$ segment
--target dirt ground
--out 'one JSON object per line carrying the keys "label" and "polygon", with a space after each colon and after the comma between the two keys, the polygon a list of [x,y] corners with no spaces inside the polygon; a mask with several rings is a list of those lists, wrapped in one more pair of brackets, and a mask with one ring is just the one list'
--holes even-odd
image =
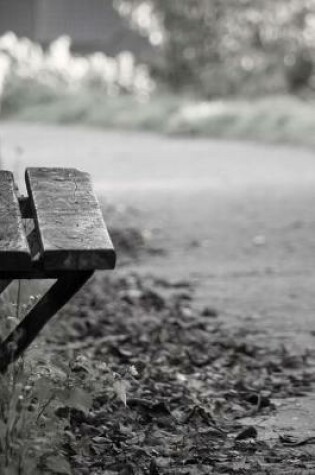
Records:
{"label": "dirt ground", "polygon": [[[149,256],[137,266],[137,271],[144,275],[152,274],[173,279],[189,279],[195,286],[194,299],[199,308],[209,305],[217,309],[230,328],[242,326],[259,329],[261,339],[279,348],[283,345],[298,353],[308,351],[314,355],[314,341],[315,327],[314,317],[315,301],[314,289],[315,283],[314,265],[315,255],[315,243],[312,237],[315,230],[314,199],[315,189],[299,187],[283,189],[276,187],[260,188],[225,195],[203,192],[178,196],[171,195],[159,196],[146,212],[145,224],[155,247],[166,250],[166,254]],[[278,414],[255,421],[260,427],[262,436],[277,436],[279,429],[302,436],[315,434],[315,402],[313,394],[300,401],[294,398],[278,402]],[[135,205],[137,210],[142,207],[140,201]]]}
{"label": "dirt ground", "polygon": [[[147,135],[89,130],[77,128],[70,129],[6,123],[1,126],[1,152],[6,167],[19,170],[30,165],[76,166],[92,173],[100,196],[106,207],[115,207],[115,219],[108,224],[140,228],[145,245],[152,250],[127,262],[118,260],[115,278],[125,278],[135,271],[142,282],[153,278],[152,288],[160,289],[156,282],[188,282],[192,289],[194,311],[201,313],[207,308],[214,309],[223,325],[233,333],[245,328],[255,335],[254,343],[270,349],[271,356],[285,350],[291,355],[309,355],[311,369],[315,346],[315,273],[314,269],[315,259],[315,159],[312,151],[252,144],[184,139],[170,139]],[[311,437],[315,436],[315,398],[311,386],[304,396],[277,394],[274,411],[259,412],[240,419],[243,425],[257,428],[257,441],[278,440],[279,435],[288,433],[299,441],[308,441],[313,448]],[[296,468],[282,467],[288,473],[302,473],[315,468],[307,464]],[[258,473],[242,459],[239,467],[240,473]],[[310,463],[315,461],[310,448],[307,459]],[[152,466],[149,473],[160,474],[158,467]],[[281,473],[275,469],[260,473]],[[222,466],[226,473],[233,473],[226,466]]]}

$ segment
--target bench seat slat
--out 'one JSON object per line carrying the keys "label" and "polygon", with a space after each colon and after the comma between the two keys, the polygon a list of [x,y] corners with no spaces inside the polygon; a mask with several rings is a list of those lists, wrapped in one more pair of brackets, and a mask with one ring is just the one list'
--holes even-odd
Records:
{"label": "bench seat slat", "polygon": [[115,266],[115,252],[105,224],[102,215],[99,203],[93,191],[89,174],[81,172],[75,169],[59,168],[28,168],[26,172],[26,183],[33,211],[34,218],[39,234],[41,253],[44,269],[51,270],[76,270],[109,269]]}
{"label": "bench seat slat", "polygon": [[24,229],[17,196],[15,190],[13,175],[11,172],[1,170],[0,173],[0,271],[13,270],[26,270],[30,268],[31,264],[31,257]]}

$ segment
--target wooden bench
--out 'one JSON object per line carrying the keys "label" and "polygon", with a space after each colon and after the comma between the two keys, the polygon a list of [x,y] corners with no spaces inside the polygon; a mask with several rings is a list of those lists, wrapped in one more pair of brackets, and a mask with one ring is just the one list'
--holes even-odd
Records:
{"label": "wooden bench", "polygon": [[[25,175],[28,197],[19,196],[12,173],[7,171],[0,171],[0,295],[14,279],[57,279],[53,286],[30,311],[6,339],[0,345],[0,372],[5,372],[9,364],[17,359],[30,344],[49,320],[80,288],[91,276],[95,270],[114,269],[116,257],[114,249],[103,218],[99,203],[93,191],[89,174],[74,169],[64,168],[27,168]],[[29,229],[26,233],[26,223]]]}

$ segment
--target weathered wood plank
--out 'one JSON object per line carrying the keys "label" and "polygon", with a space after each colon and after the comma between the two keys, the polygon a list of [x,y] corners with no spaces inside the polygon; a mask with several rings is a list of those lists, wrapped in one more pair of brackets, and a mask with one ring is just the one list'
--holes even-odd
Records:
{"label": "weathered wood plank", "polygon": [[16,195],[14,181],[12,173],[7,171],[0,171],[0,271],[7,270],[20,270],[29,268],[31,264],[31,258],[23,226],[18,199]]}
{"label": "weathered wood plank", "polygon": [[26,183],[33,210],[33,216],[39,232],[41,251],[41,258],[43,262],[44,269],[51,270],[57,269],[74,270],[109,269],[115,267],[115,252],[105,224],[102,215],[101,209],[92,187],[89,175],[75,169],[53,168],[28,168],[26,172]]}

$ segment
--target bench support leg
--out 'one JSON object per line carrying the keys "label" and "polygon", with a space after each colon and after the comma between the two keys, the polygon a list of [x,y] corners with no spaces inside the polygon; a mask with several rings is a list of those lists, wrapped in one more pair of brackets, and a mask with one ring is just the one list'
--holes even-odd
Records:
{"label": "bench support leg", "polygon": [[81,271],[62,276],[30,311],[16,328],[12,332],[5,341],[0,344],[0,372],[5,373],[9,364],[15,361],[32,342],[44,326],[68,301],[84,284],[90,278],[93,273],[92,271]]}

